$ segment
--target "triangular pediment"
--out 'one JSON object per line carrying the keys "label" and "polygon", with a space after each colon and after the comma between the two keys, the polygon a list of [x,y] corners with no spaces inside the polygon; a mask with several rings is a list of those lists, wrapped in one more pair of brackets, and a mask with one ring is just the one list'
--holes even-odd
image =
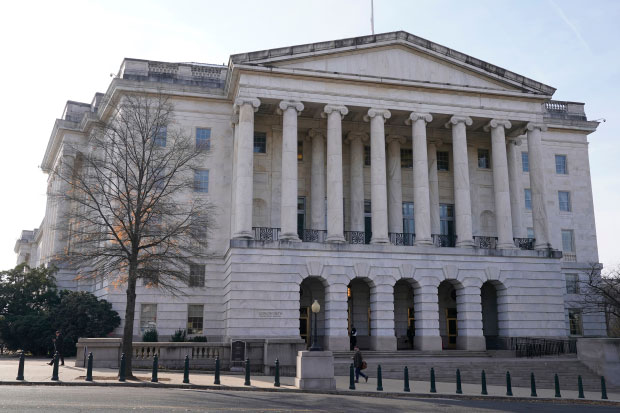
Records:
{"label": "triangular pediment", "polygon": [[267,50],[231,56],[231,63],[282,68],[315,75],[326,74],[348,75],[371,79],[398,80],[431,85],[455,86],[468,88],[531,93],[545,95],[552,95],[556,89],[541,83],[472,57],[401,31],[376,35]]}

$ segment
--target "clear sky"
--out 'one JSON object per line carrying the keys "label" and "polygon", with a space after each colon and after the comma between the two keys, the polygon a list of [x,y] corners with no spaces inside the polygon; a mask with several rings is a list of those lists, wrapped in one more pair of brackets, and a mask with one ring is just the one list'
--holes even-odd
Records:
{"label": "clear sky", "polygon": [[[200,62],[226,64],[231,54],[370,34],[370,0],[332,0],[136,1],[73,1],[5,1],[0,6],[0,78],[2,82],[0,101],[3,146],[0,152],[1,199],[0,204],[0,269],[13,268],[16,259],[13,249],[21,230],[38,227],[45,213],[46,176],[39,168],[55,119],[61,117],[66,100],[90,102],[95,92],[105,92],[110,81],[110,73],[116,73],[124,57],[180,62]],[[590,119],[607,119],[590,138],[590,159],[600,259],[605,265],[620,265],[620,217],[618,210],[620,203],[620,112],[618,83],[620,76],[620,1],[509,0],[432,1],[410,0],[403,1],[375,0],[375,32],[406,31],[468,54],[557,88],[554,99],[586,102],[586,113]]]}

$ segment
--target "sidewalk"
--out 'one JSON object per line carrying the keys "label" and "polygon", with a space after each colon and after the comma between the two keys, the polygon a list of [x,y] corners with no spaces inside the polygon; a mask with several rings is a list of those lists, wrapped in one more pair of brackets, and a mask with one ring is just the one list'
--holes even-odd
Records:
{"label": "sidewalk", "polygon": [[[214,385],[214,374],[190,370],[190,385],[183,385],[183,371],[173,371],[159,370],[158,375],[159,383],[151,383],[151,370],[133,370],[139,381],[129,381],[122,383],[118,381],[118,370],[95,368],[93,372],[94,383],[101,385],[112,385],[117,386],[141,384],[159,386],[173,385],[177,387],[192,386],[205,386],[211,389],[215,388],[245,390],[265,390],[298,391],[294,386],[294,377],[281,377],[281,388],[274,388],[274,376],[252,375],[251,386],[244,386],[244,375],[221,372],[221,386]],[[403,380],[383,379],[383,392],[376,392],[376,378],[371,378],[366,384],[362,377],[355,390],[349,390],[349,376],[336,376],[337,393],[342,394],[364,393],[371,394],[391,394],[396,397],[411,395],[427,397],[447,396],[456,397],[456,383],[436,382],[437,395],[429,393],[430,385],[428,381],[410,381],[411,394],[403,392]],[[48,359],[27,359],[25,360],[24,383],[37,384],[57,383],[62,384],[91,384],[85,381],[86,369],[73,366],[75,359],[66,359],[66,366],[59,366],[59,382],[51,382],[52,366],[47,365]],[[506,397],[505,383],[499,386],[487,383],[488,396],[481,396],[481,386],[478,384],[462,383],[462,389],[464,397]],[[19,383],[16,379],[19,363],[17,358],[2,358],[0,362],[0,384],[6,385]],[[554,389],[537,389],[538,399],[550,398],[555,401],[571,399],[577,399],[578,395],[576,384],[570,388],[567,383],[561,384],[562,399],[554,398],[555,393]],[[512,387],[513,397],[530,399],[530,388]],[[585,391],[585,400],[594,402],[601,400],[601,392]],[[609,401],[620,402],[620,393],[608,393]]]}

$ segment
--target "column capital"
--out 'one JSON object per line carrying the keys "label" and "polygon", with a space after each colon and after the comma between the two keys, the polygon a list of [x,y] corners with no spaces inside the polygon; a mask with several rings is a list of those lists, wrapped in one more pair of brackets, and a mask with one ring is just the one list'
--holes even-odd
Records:
{"label": "column capital", "polygon": [[389,144],[393,142],[396,142],[402,145],[406,143],[406,139],[404,136],[398,135],[388,135],[386,138],[386,143]]}
{"label": "column capital", "polygon": [[363,143],[367,143],[369,140],[369,136],[367,133],[358,131],[351,131],[346,135],[346,139],[344,140],[348,143],[351,143],[357,140],[359,140]]}
{"label": "column capital", "polygon": [[252,106],[254,108],[254,112],[256,112],[261,103],[259,99],[257,98],[241,97],[239,97],[235,99],[234,104],[234,113],[238,113],[240,107],[247,104]]}
{"label": "column capital", "polygon": [[427,123],[431,122],[433,119],[432,115],[428,113],[416,112],[412,112],[409,116],[405,121],[406,126],[407,125],[411,125],[411,123],[416,121],[419,120],[423,120]]}
{"label": "column capital", "polygon": [[283,100],[279,103],[277,111],[280,115],[286,110],[290,108],[292,108],[296,110],[298,116],[304,109],[304,104],[299,101]]}
{"label": "column capital", "polygon": [[325,139],[325,134],[322,130],[318,129],[310,129],[306,138],[309,140],[311,140],[315,138],[321,138]]}
{"label": "column capital", "polygon": [[370,108],[367,113],[368,114],[364,116],[364,121],[368,122],[372,117],[373,119],[376,115],[377,116],[383,117],[384,122],[391,117],[391,113],[389,110],[385,109],[374,108]]}
{"label": "column capital", "polygon": [[474,123],[473,122],[471,118],[466,116],[456,116],[456,115],[451,117],[449,121],[445,124],[445,127],[449,129],[450,128],[454,125],[456,125],[460,123],[464,123],[466,126],[470,126]]}
{"label": "column capital", "polygon": [[534,129],[538,129],[542,132],[548,131],[547,130],[548,128],[546,124],[541,123],[529,122],[526,126],[527,131],[533,131]]}
{"label": "column capital", "polygon": [[442,145],[443,145],[443,140],[439,138],[431,138],[427,140],[428,144],[432,144],[438,147]]}
{"label": "column capital", "polygon": [[501,119],[492,119],[489,123],[484,126],[483,129],[485,132],[489,132],[492,129],[499,128],[497,127],[502,127],[506,129],[510,129],[512,126],[511,122],[509,120]]}
{"label": "column capital", "polygon": [[329,104],[324,107],[323,112],[321,115],[324,119],[326,117],[333,112],[339,112],[341,116],[341,119],[348,114],[349,111],[347,107],[342,105],[333,105]]}

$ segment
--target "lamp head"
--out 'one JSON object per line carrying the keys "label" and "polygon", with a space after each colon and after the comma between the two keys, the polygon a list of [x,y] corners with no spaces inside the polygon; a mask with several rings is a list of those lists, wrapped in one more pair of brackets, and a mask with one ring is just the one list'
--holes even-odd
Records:
{"label": "lamp head", "polygon": [[318,313],[320,310],[320,305],[317,300],[314,300],[313,305],[312,303],[311,309],[313,313]]}

